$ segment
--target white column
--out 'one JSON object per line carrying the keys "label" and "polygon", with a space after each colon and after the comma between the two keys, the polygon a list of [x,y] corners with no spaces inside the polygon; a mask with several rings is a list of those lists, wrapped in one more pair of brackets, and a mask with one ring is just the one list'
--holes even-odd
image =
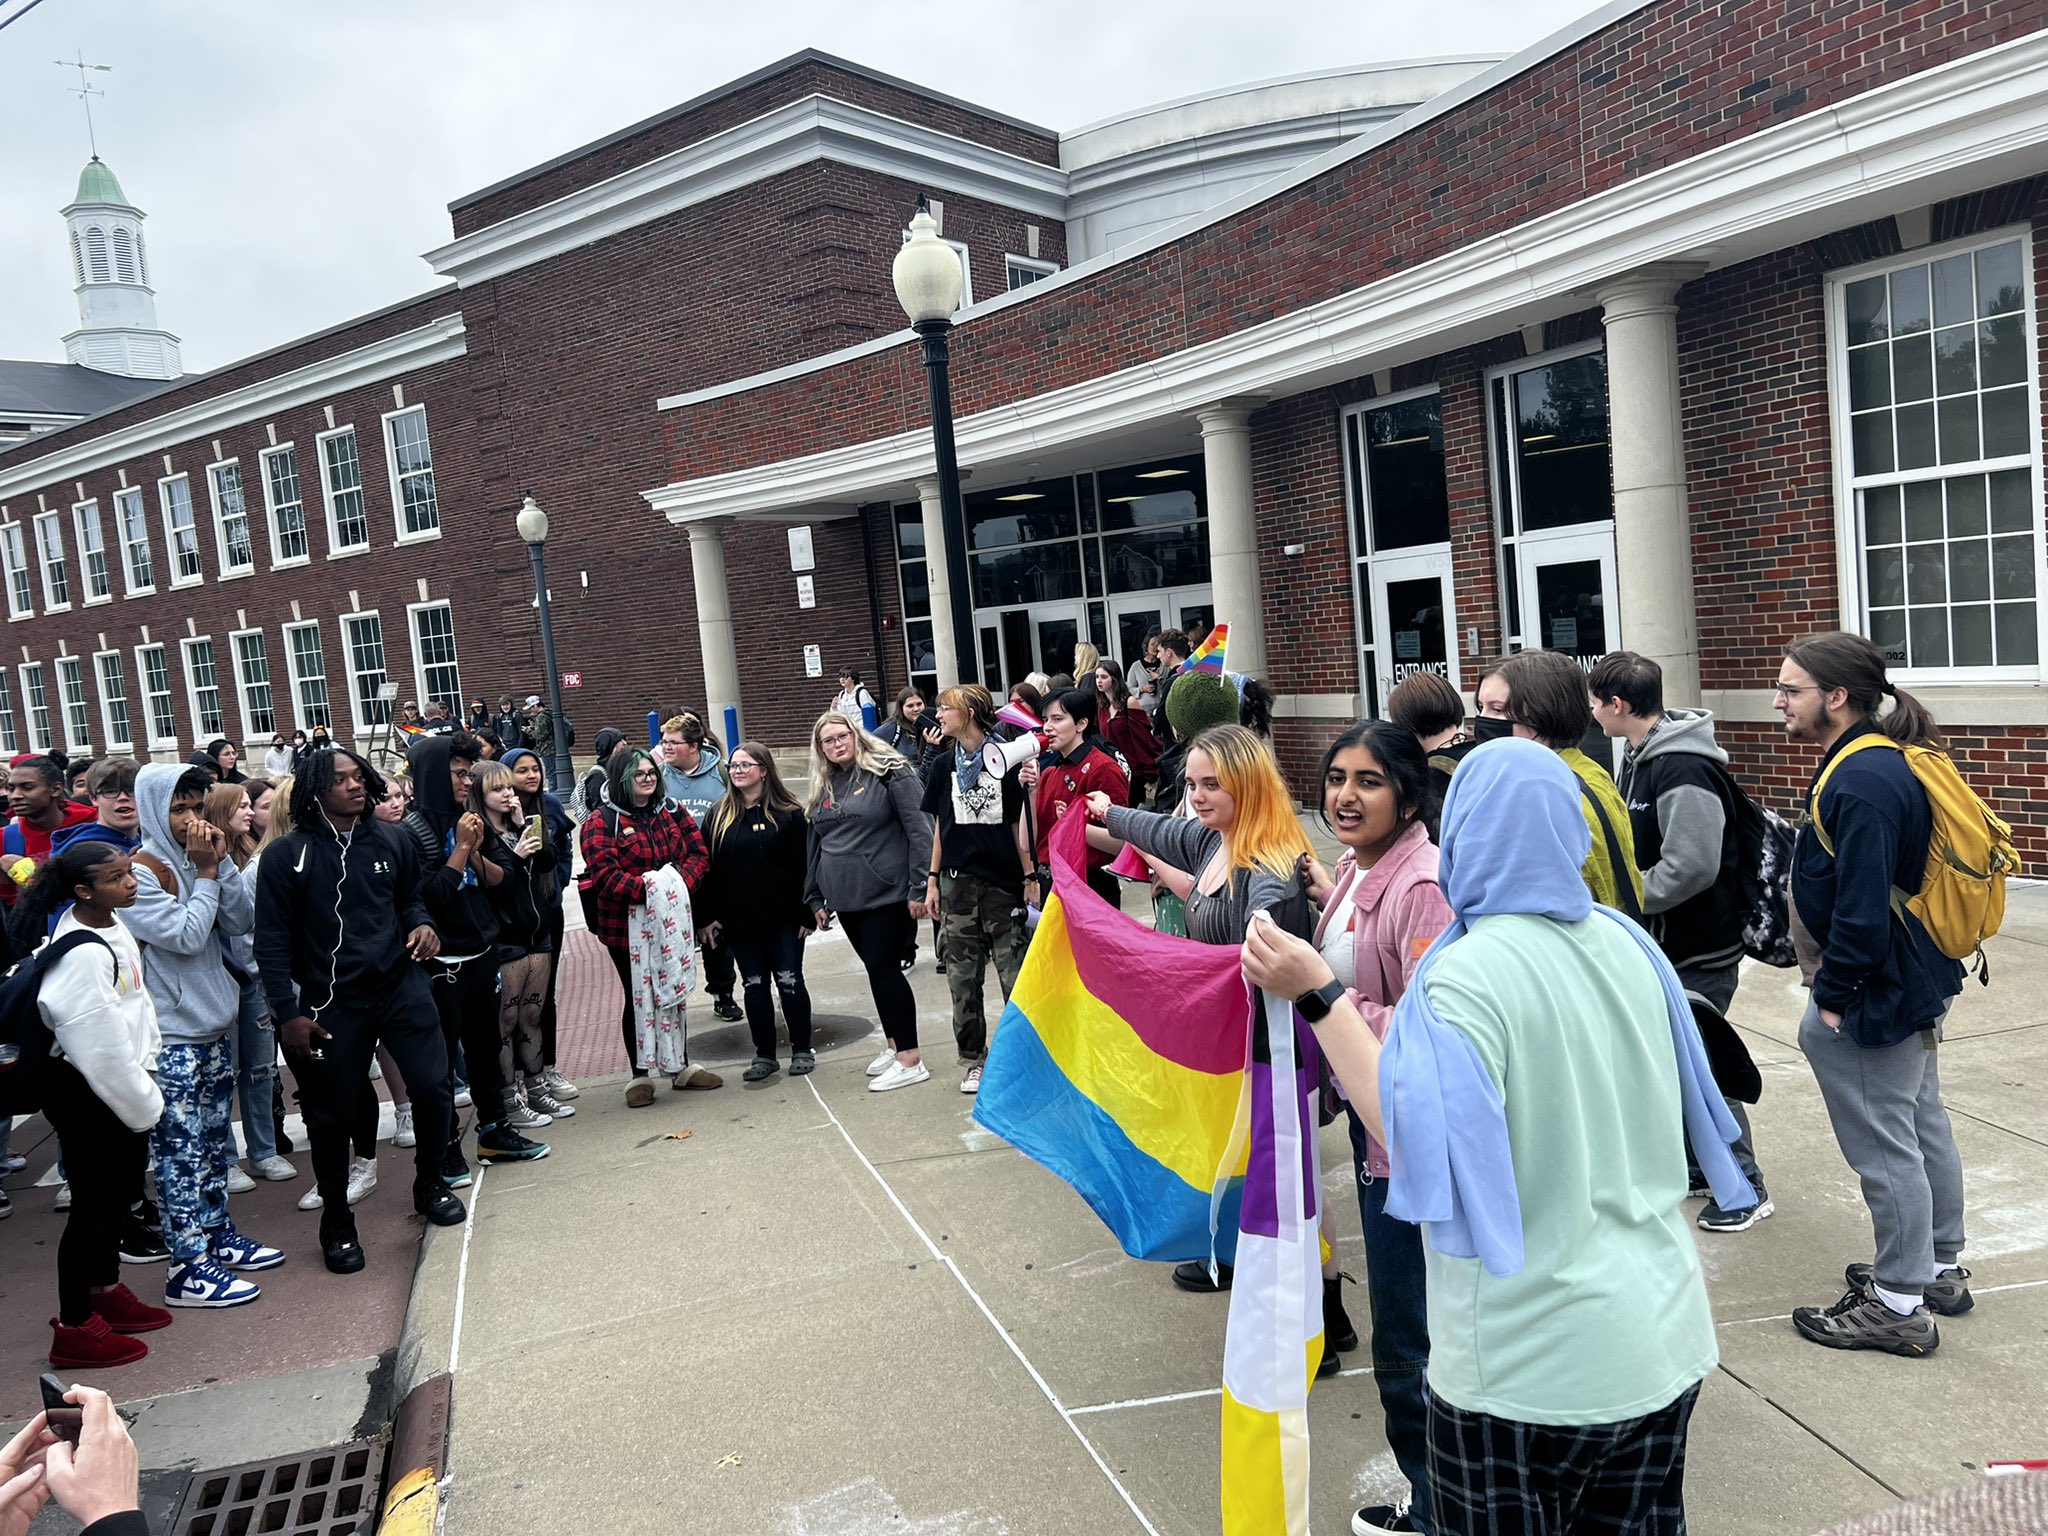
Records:
{"label": "white column", "polygon": [[1618,644],[1657,662],[1662,669],[1666,703],[1694,707],[1700,702],[1699,650],[1681,412],[1675,293],[1706,269],[1699,263],[1665,263],[1642,268],[1597,289],[1606,337],[1615,520]]}
{"label": "white column", "polygon": [[1252,478],[1249,418],[1265,401],[1258,398],[1236,398],[1197,410],[1204,447],[1211,581],[1216,621],[1229,624],[1228,669],[1263,678],[1267,669],[1263,601]]}
{"label": "white column", "polygon": [[947,528],[936,475],[914,481],[919,498],[924,539],[926,573],[932,622],[938,686],[942,688],[977,680],[978,674],[971,666],[963,673],[953,623],[947,539],[960,536]]}
{"label": "white column", "polygon": [[[715,734],[724,735],[724,710],[728,706],[741,710],[739,670],[727,579],[723,535],[731,519],[719,518],[688,523],[693,580],[706,692],[707,725]],[[728,752],[738,743],[727,742]]]}

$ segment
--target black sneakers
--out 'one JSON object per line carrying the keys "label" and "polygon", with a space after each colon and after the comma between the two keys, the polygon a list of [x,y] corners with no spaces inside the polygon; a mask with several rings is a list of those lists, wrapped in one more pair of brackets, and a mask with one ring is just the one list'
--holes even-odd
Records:
{"label": "black sneakers", "polygon": [[744,1011],[729,993],[714,996],[713,1011],[717,1018],[730,1022],[735,1022],[744,1019]]}
{"label": "black sneakers", "polygon": [[1350,1528],[1354,1536],[1405,1536],[1423,1530],[1412,1518],[1408,1501],[1404,1498],[1400,1503],[1363,1506],[1354,1513]]}
{"label": "black sneakers", "polygon": [[469,1186],[472,1182],[472,1174],[458,1144],[450,1142],[444,1152],[442,1179],[448,1188],[457,1189]]}
{"label": "black sneakers", "polygon": [[1799,1307],[1792,1312],[1793,1325],[1802,1336],[1827,1347],[1843,1349],[1875,1349],[1906,1356],[1925,1357],[1939,1346],[1939,1335],[1932,1316],[1924,1305],[1902,1317],[1875,1295],[1852,1286],[1838,1302],[1827,1308]]}
{"label": "black sneakers", "polygon": [[345,1209],[337,1212],[323,1208],[320,1226],[320,1238],[325,1265],[331,1273],[348,1274],[359,1272],[365,1267],[366,1261],[352,1214]]}
{"label": "black sneakers", "polygon": [[415,1210],[433,1225],[446,1226],[461,1224],[466,1218],[466,1207],[447,1187],[415,1187],[413,1198]]}
{"label": "black sneakers", "polygon": [[[1965,1283],[1971,1274],[1967,1268],[1952,1266],[1941,1271],[1936,1280],[1924,1287],[1923,1302],[1932,1313],[1944,1316],[1958,1316],[1972,1309],[1975,1302]],[[1845,1281],[1851,1288],[1863,1293],[1873,1295],[1873,1265],[1866,1263],[1852,1263],[1845,1270]]]}
{"label": "black sneakers", "polygon": [[488,1163],[535,1160],[546,1157],[551,1150],[548,1144],[530,1140],[508,1125],[502,1123],[478,1131],[476,1147],[479,1160]]}
{"label": "black sneakers", "polygon": [[1200,1260],[1189,1260],[1178,1264],[1173,1271],[1173,1283],[1183,1290],[1199,1294],[1209,1294],[1230,1289],[1234,1271],[1231,1265],[1218,1263],[1217,1268],[1217,1279],[1212,1281],[1207,1263]]}

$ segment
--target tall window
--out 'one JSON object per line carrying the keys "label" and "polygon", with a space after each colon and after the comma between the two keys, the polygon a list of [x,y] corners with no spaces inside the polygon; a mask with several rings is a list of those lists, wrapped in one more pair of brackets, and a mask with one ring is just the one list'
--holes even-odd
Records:
{"label": "tall window", "polygon": [[56,513],[38,515],[34,520],[38,550],[41,563],[46,612],[54,612],[69,608],[70,590],[60,515]]}
{"label": "tall window", "polygon": [[452,614],[449,604],[443,602],[410,608],[417,680],[421,699],[434,698],[447,701],[451,709],[459,713],[463,703]]}
{"label": "tall window", "polygon": [[172,588],[188,585],[201,580],[201,561],[195,514],[187,476],[175,475],[159,481],[160,498],[165,528]]}
{"label": "tall window", "polygon": [[414,407],[384,417],[394,506],[397,510],[399,538],[424,537],[438,532],[439,524],[434,472],[424,407]]}
{"label": "tall window", "polygon": [[0,670],[0,750],[10,755],[15,754],[20,748],[11,686],[4,670]]}
{"label": "tall window", "polygon": [[215,654],[210,637],[181,640],[181,652],[196,741],[202,742],[222,734],[224,721]]}
{"label": "tall window", "polygon": [[295,446],[287,445],[262,454],[265,496],[270,534],[273,566],[304,561],[310,557]]}
{"label": "tall window", "polygon": [[[898,504],[893,510],[897,546],[901,603],[910,683],[926,693],[929,704],[936,701],[938,684],[933,615],[930,595],[927,552],[920,503]],[[951,614],[939,616],[942,622],[951,623]]]}
{"label": "tall window", "polygon": [[66,748],[70,753],[87,753],[91,752],[90,709],[84,677],[83,659],[78,657],[58,657],[56,663],[64,713]]}
{"label": "tall window", "polygon": [[143,692],[149,743],[152,747],[175,745],[176,729],[165,646],[160,643],[136,647],[137,666]]}
{"label": "tall window", "polygon": [[118,651],[96,652],[94,658],[99,684],[102,722],[107,750],[113,752],[134,749],[122,659]]}
{"label": "tall window", "polygon": [[356,436],[353,426],[319,436],[323,491],[327,512],[331,554],[368,548],[369,536]]}
{"label": "tall window", "polygon": [[33,599],[24,532],[19,522],[0,525],[0,559],[4,559],[8,609],[11,617],[26,617],[33,613]]}
{"label": "tall window", "polygon": [[298,727],[309,730],[315,725],[332,726],[323,650],[317,621],[285,625],[284,631]]}
{"label": "tall window", "polygon": [[50,705],[43,666],[39,663],[25,663],[20,670],[24,701],[27,713],[28,745],[32,750],[44,751],[54,745],[54,739]]}
{"label": "tall window", "polygon": [[208,477],[216,526],[217,548],[222,576],[253,571],[253,547],[251,542],[248,513],[239,463],[231,461],[209,466]]}
{"label": "tall window", "polygon": [[1387,692],[1418,671],[1430,671],[1456,683],[1448,487],[1440,394],[1433,388],[1354,408],[1344,418],[1343,435],[1354,561],[1354,598],[1361,652],[1361,676],[1367,716],[1377,714]]}
{"label": "tall window", "polygon": [[154,574],[142,491],[137,487],[116,492],[114,501],[123,550],[125,590],[130,597],[154,590]]}
{"label": "tall window", "polygon": [[85,602],[91,603],[109,600],[111,595],[111,574],[104,546],[99,507],[96,500],[89,500],[73,506],[74,529],[80,552]]}
{"label": "tall window", "polygon": [[1845,607],[1897,668],[1959,681],[2038,678],[2043,644],[2043,541],[2039,408],[2034,384],[2031,283],[2026,231],[2007,231],[1836,275],[1830,279],[1831,366],[1843,495],[1838,524],[1844,538]]}
{"label": "tall window", "polygon": [[385,651],[380,615],[372,613],[343,615],[341,620],[347,653],[355,721],[358,728],[364,730],[386,723],[391,717],[390,702],[378,696],[388,680]]}
{"label": "tall window", "polygon": [[262,631],[243,631],[231,635],[245,734],[250,738],[273,733],[277,726],[265,640]]}

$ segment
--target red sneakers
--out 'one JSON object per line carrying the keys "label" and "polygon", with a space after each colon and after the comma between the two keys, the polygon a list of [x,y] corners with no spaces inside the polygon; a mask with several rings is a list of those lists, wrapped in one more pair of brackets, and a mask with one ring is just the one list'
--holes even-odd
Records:
{"label": "red sneakers", "polygon": [[144,1303],[123,1283],[92,1295],[91,1304],[94,1312],[105,1320],[110,1330],[116,1334],[129,1335],[144,1333],[169,1326],[174,1318],[168,1310]]}
{"label": "red sneakers", "polygon": [[49,1353],[50,1364],[59,1368],[88,1369],[109,1368],[135,1362],[148,1354],[148,1346],[139,1340],[115,1335],[104,1317],[95,1312],[83,1326],[69,1327],[52,1318],[53,1340]]}

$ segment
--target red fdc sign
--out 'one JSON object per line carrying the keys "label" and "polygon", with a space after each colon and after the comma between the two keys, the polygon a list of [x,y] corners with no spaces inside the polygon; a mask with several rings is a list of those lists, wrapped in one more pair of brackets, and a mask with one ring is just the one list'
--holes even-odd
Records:
{"label": "red fdc sign", "polygon": [[571,688],[581,687],[581,672],[570,671],[561,673],[561,686]]}

